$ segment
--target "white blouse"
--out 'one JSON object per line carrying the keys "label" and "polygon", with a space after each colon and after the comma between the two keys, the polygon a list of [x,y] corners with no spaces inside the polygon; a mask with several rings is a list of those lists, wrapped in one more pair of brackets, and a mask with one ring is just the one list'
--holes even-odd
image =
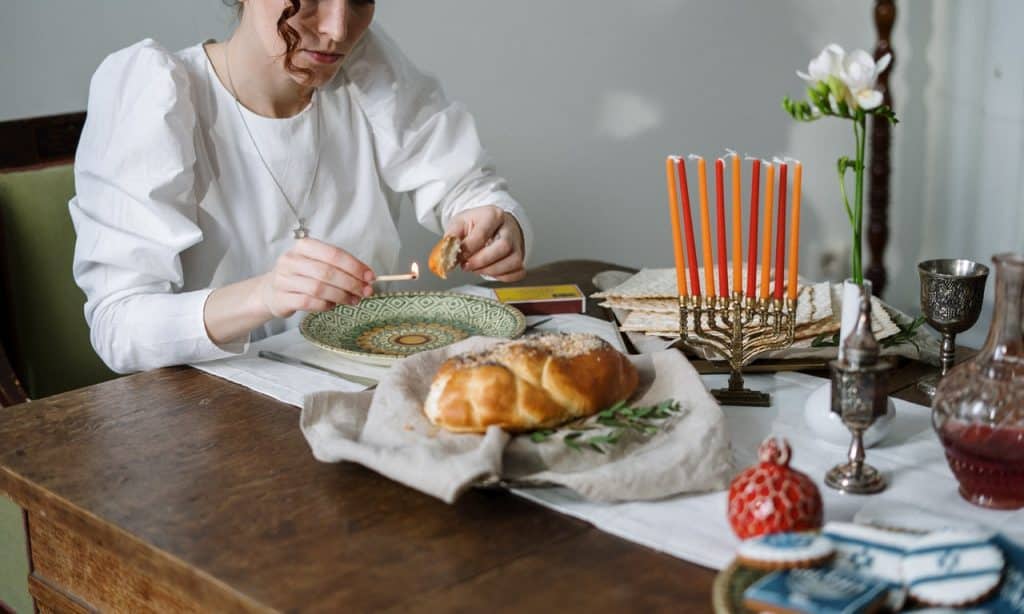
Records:
{"label": "white blouse", "polygon": [[[75,159],[76,196],[68,203],[77,234],[73,271],[86,296],[85,313],[95,351],[114,371],[125,372],[216,359],[245,347],[220,348],[208,338],[203,319],[204,303],[212,289],[267,272],[294,241],[295,217],[258,157],[230,94],[216,75],[201,44],[170,54],[148,39],[106,57],[90,84],[87,120]],[[335,79],[319,90],[308,107],[293,117],[274,120],[241,109],[260,151],[314,238],[342,247],[382,274],[396,270],[400,244],[397,222],[401,197],[408,194],[420,224],[440,234],[454,214],[476,206],[495,205],[515,215],[523,230],[528,255],[533,236],[524,211],[509,194],[480,143],[472,116],[458,103],[447,100],[438,82],[420,72],[379,28],[373,27],[348,57]],[[254,340],[297,326],[301,313],[286,320],[273,320],[250,336]],[[307,200],[316,160],[317,104],[321,113],[321,165]]]}

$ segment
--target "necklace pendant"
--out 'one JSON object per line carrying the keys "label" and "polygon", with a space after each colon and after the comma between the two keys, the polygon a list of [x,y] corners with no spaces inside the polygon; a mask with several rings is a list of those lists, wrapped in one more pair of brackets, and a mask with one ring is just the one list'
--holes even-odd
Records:
{"label": "necklace pendant", "polygon": [[295,239],[302,239],[308,237],[308,231],[305,225],[305,220],[300,218],[298,221],[297,227],[293,230],[293,234]]}

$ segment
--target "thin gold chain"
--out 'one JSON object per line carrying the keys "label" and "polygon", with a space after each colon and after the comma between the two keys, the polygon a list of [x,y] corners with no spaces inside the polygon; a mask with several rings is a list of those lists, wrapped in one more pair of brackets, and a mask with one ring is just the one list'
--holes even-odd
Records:
{"label": "thin gold chain", "polygon": [[[225,57],[225,65],[232,96],[234,98],[236,110],[248,136],[263,166],[295,218],[297,225],[293,232],[295,238],[299,239],[307,237],[309,233],[304,220],[299,214],[299,210],[290,200],[260,150],[242,111],[241,104],[233,79],[230,66],[229,40],[224,43]],[[322,139],[321,134],[321,103],[319,89],[314,89],[314,95],[311,102],[316,108],[316,133],[317,153],[313,176],[305,195],[299,205],[304,205],[308,200],[317,179],[320,164]]]}

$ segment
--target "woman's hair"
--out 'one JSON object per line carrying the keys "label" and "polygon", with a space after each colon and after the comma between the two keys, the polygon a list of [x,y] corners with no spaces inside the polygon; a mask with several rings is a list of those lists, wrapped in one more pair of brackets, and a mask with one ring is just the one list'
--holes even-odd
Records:
{"label": "woman's hair", "polygon": [[[290,72],[301,75],[307,78],[312,77],[312,70],[300,68],[294,64],[293,60],[301,38],[297,31],[289,25],[286,21],[299,12],[301,0],[289,0],[289,5],[282,12],[276,24],[278,32],[285,44],[284,63],[285,69]],[[239,0],[225,0],[225,2],[235,7],[240,19],[244,8],[243,3]]]}

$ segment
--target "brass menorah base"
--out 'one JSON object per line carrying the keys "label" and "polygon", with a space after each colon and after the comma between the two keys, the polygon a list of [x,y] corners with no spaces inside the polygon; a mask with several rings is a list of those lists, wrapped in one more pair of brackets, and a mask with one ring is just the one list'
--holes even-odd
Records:
{"label": "brass menorah base", "polygon": [[771,402],[770,394],[744,387],[743,367],[761,353],[790,346],[794,341],[795,321],[795,299],[761,299],[746,297],[735,291],[730,297],[679,297],[681,340],[692,348],[703,348],[721,357],[730,367],[729,387],[710,391],[720,404],[744,406],[769,406]]}
{"label": "brass menorah base", "polygon": [[738,406],[770,406],[770,394],[754,390],[744,387],[744,379],[741,372],[733,370],[730,373],[729,386],[725,388],[714,389],[710,392],[720,404]]}

